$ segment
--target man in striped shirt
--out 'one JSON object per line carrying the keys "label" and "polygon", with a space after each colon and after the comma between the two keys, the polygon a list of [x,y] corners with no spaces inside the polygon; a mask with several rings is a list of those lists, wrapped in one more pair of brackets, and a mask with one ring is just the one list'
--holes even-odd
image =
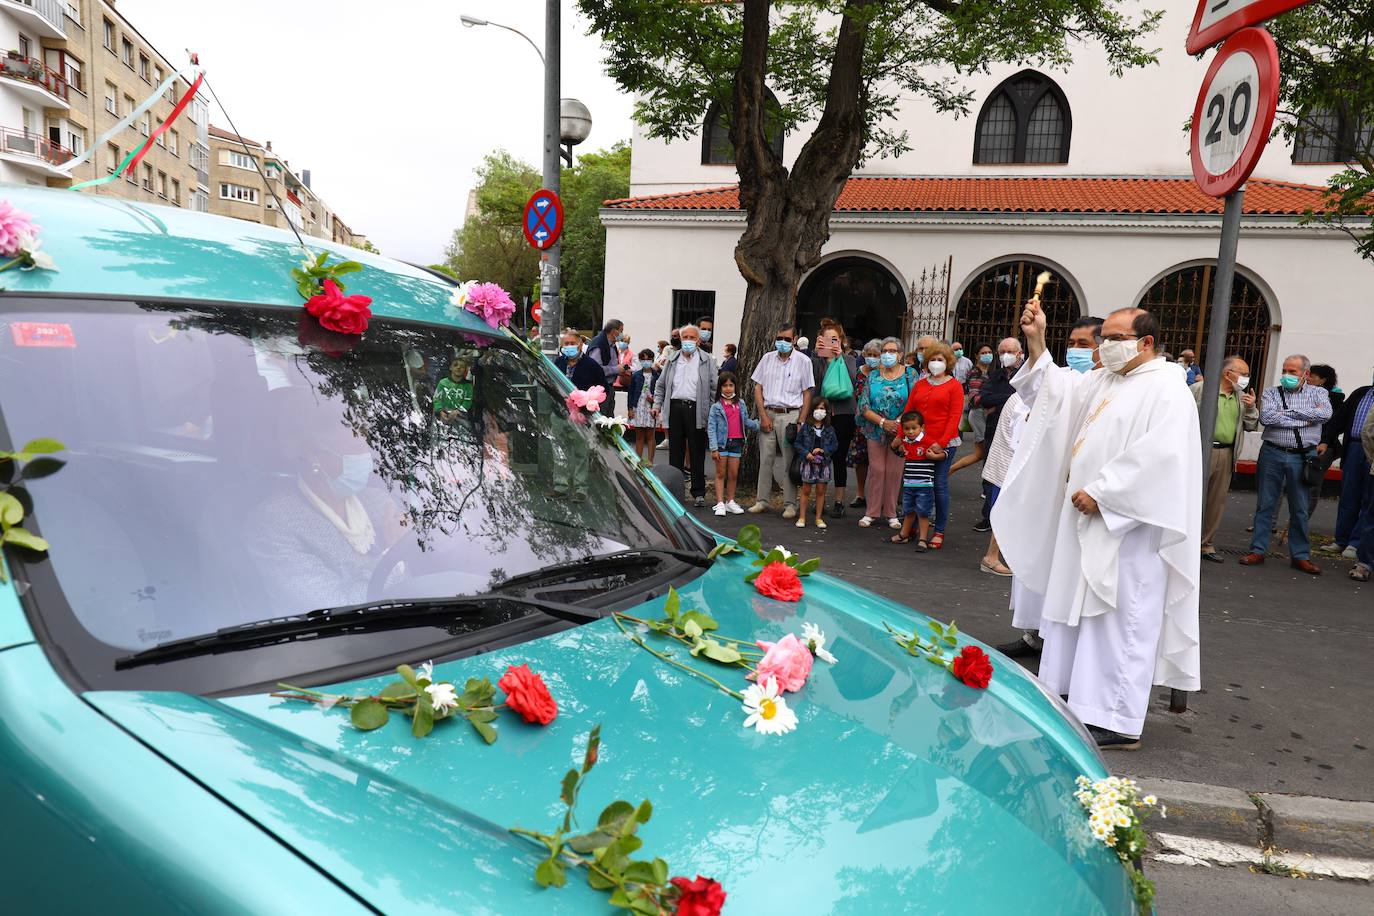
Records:
{"label": "man in striped shirt", "polygon": [[1262,392],[1259,420],[1264,427],[1256,474],[1258,497],[1250,552],[1238,561],[1244,566],[1263,564],[1272,533],[1280,495],[1287,489],[1289,508],[1289,544],[1292,567],[1306,573],[1317,576],[1322,570],[1310,560],[1307,487],[1302,478],[1307,457],[1314,454],[1321,437],[1323,424],[1333,415],[1328,393],[1324,387],[1307,383],[1311,362],[1306,356],[1296,354],[1284,359],[1279,385]]}

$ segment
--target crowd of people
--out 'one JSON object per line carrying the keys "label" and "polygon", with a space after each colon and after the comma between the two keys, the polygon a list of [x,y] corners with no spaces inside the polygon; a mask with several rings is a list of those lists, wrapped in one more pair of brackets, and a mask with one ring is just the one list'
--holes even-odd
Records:
{"label": "crowd of people", "polygon": [[[886,541],[924,552],[941,550],[950,531],[950,475],[981,464],[982,506],[972,530],[991,534],[979,568],[1010,580],[1013,625],[1023,630],[1021,639],[998,648],[1010,656],[1040,655],[1039,678],[1065,698],[1104,748],[1138,748],[1152,684],[1199,690],[1198,586],[1202,561],[1224,562],[1215,546],[1244,432],[1260,433],[1252,539],[1241,565],[1263,564],[1274,536],[1287,543],[1293,568],[1315,576],[1307,524],[1330,467],[1340,461],[1341,485],[1334,542],[1320,549],[1355,561],[1349,578],[1368,582],[1374,557],[1374,385],[1343,394],[1334,369],[1297,354],[1285,358],[1277,383],[1256,391],[1246,360],[1232,355],[1223,360],[1211,452],[1203,463],[1200,430],[1205,380],[1191,349],[1174,359],[1158,347],[1162,330],[1150,312],[1132,308],[1078,320],[1070,330],[1062,367],[1050,357],[1039,300],[1031,299],[1022,316],[1020,334],[972,349],[926,335],[908,349],[897,337],[852,341],[839,321],[823,318],[812,343],[788,322],[777,329],[773,348],[751,368],[740,366],[733,343],[713,355],[713,323],[703,318],[634,355],[620,321],[610,321],[590,343],[566,334],[558,365],[579,388],[598,383],[624,389],[637,453],[651,463],[659,432],[666,432],[670,464],[684,472],[693,505],[707,507],[707,452],[712,459],[715,515],[770,512],[777,489],[783,518],[820,529],[858,509],[857,528],[887,525]],[[740,461],[752,438],[761,456],[754,500],[746,509],[736,500]],[[1286,492],[1287,527],[1279,530],[1276,515]],[[744,400],[744,373],[753,384],[752,404]]]}

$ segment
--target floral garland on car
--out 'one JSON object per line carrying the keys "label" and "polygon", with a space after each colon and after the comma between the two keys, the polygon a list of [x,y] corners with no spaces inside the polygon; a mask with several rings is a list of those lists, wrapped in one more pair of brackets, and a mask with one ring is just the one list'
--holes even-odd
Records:
{"label": "floral garland on car", "polygon": [[1113,850],[1128,872],[1139,910],[1143,915],[1152,912],[1156,886],[1135,865],[1146,848],[1149,840],[1142,827],[1142,814],[1148,816],[1157,806],[1161,818],[1167,818],[1167,806],[1159,805],[1155,795],[1141,795],[1135,781],[1128,778],[1111,777],[1095,781],[1081,775],[1076,778],[1075,798],[1089,815],[1089,825],[1094,838]]}
{"label": "floral garland on car", "polygon": [[0,201],[0,256],[10,260],[0,265],[0,272],[16,268],[23,270],[41,269],[54,271],[58,269],[52,257],[41,249],[40,226],[32,222],[31,215],[17,209],[8,201]]}
{"label": "floral garland on car", "polygon": [[371,316],[371,298],[363,295],[346,295],[346,286],[340,277],[363,270],[363,264],[348,260],[328,264],[329,252],[320,252],[318,256],[305,258],[298,268],[291,269],[291,276],[296,282],[298,292],[305,301],[305,310],[326,330],[353,336],[361,335],[367,329]]}
{"label": "floral garland on car", "polygon": [[[327,710],[336,706],[349,709],[352,723],[358,730],[371,731],[387,723],[391,711],[395,710],[412,719],[412,735],[420,739],[431,733],[436,722],[449,718],[465,718],[488,745],[497,739],[497,731],[492,724],[501,708],[508,708],[530,724],[547,725],[557,717],[557,705],[540,676],[526,665],[510,666],[494,687],[488,678],[469,678],[460,693],[453,682],[434,679],[432,662],[425,662],[418,671],[404,664],[396,668],[400,679],[389,684],[376,695],[354,696],[323,693],[282,683],[277,685],[287,692],[275,692],[271,696],[315,703]],[[495,703],[495,691],[498,686],[506,695],[504,703]]]}
{"label": "floral garland on car", "polygon": [[[27,492],[21,485],[23,481],[37,479],[56,473],[66,462],[49,456],[66,449],[62,443],[54,439],[40,438],[29,441],[17,451],[0,451],[0,507],[0,546],[9,546],[44,553],[49,549],[49,542],[20,526],[29,509],[25,504],[29,499]],[[9,582],[4,564],[0,561],[0,583]]]}
{"label": "floral garland on car", "polygon": [[625,800],[614,801],[602,810],[594,830],[574,834],[575,808],[583,782],[598,761],[601,741],[599,724],[591,730],[581,766],[567,771],[561,783],[560,798],[566,808],[560,827],[550,834],[512,826],[511,833],[524,837],[547,850],[549,855],[535,868],[534,879],[542,888],[566,886],[568,868],[586,868],[588,884],[595,889],[609,892],[609,904],[638,914],[673,914],[677,916],[718,916],[727,896],[719,882],[698,875],[693,881],[681,876],[669,878],[670,868],[663,858],[632,860],[631,856],[644,844],[635,832],[652,818],[652,803],[646,799],[636,806]]}
{"label": "floral garland on car", "polygon": [[[670,587],[662,619],[648,620],[618,612],[613,614],[613,620],[625,636],[641,648],[668,664],[712,684],[719,690],[740,701],[745,715],[743,726],[767,735],[779,735],[795,730],[799,719],[782,693],[801,691],[809,678],[816,657],[832,665],[838,661],[825,647],[826,635],[815,624],[805,622],[800,636],[791,632],[775,642],[743,640],[718,634],[718,621],[697,609],[682,611],[680,595]],[[687,650],[690,658],[704,658],[722,666],[746,669],[745,679],[754,682],[741,691],[662,650],[650,646],[641,633],[632,631],[631,627],[654,633],[676,642]]]}

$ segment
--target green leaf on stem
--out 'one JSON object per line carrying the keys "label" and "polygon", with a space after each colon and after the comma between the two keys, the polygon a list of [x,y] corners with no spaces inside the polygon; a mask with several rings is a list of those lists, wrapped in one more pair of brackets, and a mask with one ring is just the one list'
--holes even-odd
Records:
{"label": "green leaf on stem", "polygon": [[550,858],[540,863],[535,872],[535,880],[542,887],[563,887],[566,883],[566,870],[562,863],[556,858]]}
{"label": "green leaf on stem", "polygon": [[594,726],[589,735],[587,748],[584,757],[583,767],[581,771],[583,775],[589,772],[597,762],[599,754],[600,736],[600,724]]}
{"label": "green leaf on stem", "polygon": [[595,850],[605,848],[616,838],[600,830],[574,836],[567,840],[567,846],[577,853],[585,855],[591,853]]}
{"label": "green leaf on stem", "polygon": [[653,807],[650,801],[645,799],[635,811],[635,820],[642,824],[646,823],[651,819]]}
{"label": "green leaf on stem", "polygon": [[[714,661],[724,664],[736,664],[744,659],[741,653],[732,645],[723,644],[713,639],[708,639],[700,642],[701,649],[707,657]],[[693,646],[693,654],[696,654],[697,647]]]}
{"label": "green leaf on stem", "polygon": [[409,665],[405,664],[400,664],[396,670],[399,676],[408,684],[418,692],[418,686],[416,674],[413,668]]}
{"label": "green leaf on stem", "polygon": [[643,914],[646,916],[657,916],[664,911],[649,893],[642,891],[631,899],[631,909],[635,912]]}
{"label": "green leaf on stem", "polygon": [[416,693],[416,689],[409,684],[403,681],[397,681],[389,684],[384,688],[380,692],[379,696],[389,699],[396,699],[413,697]]}
{"label": "green leaf on stem", "polygon": [[498,735],[497,731],[489,722],[479,720],[470,716],[468,718],[473,727],[488,745],[494,743]]}
{"label": "green leaf on stem", "polygon": [[695,623],[698,628],[702,631],[714,630],[718,628],[718,623],[715,619],[704,613],[698,610],[690,610],[681,616],[681,620],[685,628],[688,623]]}
{"label": "green leaf on stem", "polygon": [[744,581],[751,584],[758,578],[761,573],[761,570],[756,570],[756,571],[746,576]]}
{"label": "green leaf on stem", "polygon": [[821,562],[818,556],[797,564],[796,569],[799,575],[810,575],[818,570]]}
{"label": "green leaf on stem", "polygon": [[605,807],[598,819],[598,828],[609,832],[620,833],[625,821],[633,816],[635,812],[634,806],[623,800],[618,800]]}
{"label": "green leaf on stem", "polygon": [[0,536],[0,542],[6,544],[41,552],[47,552],[50,544],[44,539],[32,533],[21,527],[10,527],[4,531],[3,536]]}
{"label": "green leaf on stem", "polygon": [[753,552],[757,552],[761,550],[761,533],[760,528],[756,525],[750,524],[741,528],[736,538],[736,542],[740,547]]}
{"label": "green leaf on stem", "polygon": [[[683,620],[682,625],[683,631],[687,637],[696,639],[702,636],[703,632],[703,628],[695,620]],[[692,654],[696,654],[695,647]]]}
{"label": "green leaf on stem", "polygon": [[425,693],[419,693],[413,711],[412,733],[415,738],[422,738],[426,736],[432,731],[434,724],[434,712],[430,697]]}
{"label": "green leaf on stem", "polygon": [[670,587],[665,603],[665,615],[670,619],[675,621],[679,618],[680,604],[680,597],[675,588]]}
{"label": "green leaf on stem", "polygon": [[65,450],[65,445],[59,441],[51,438],[36,438],[26,443],[19,451],[32,455],[51,454]]}
{"label": "green leaf on stem", "polygon": [[24,516],[24,508],[18,499],[8,493],[0,492],[0,523],[7,527],[20,524]]}
{"label": "green leaf on stem", "polygon": [[610,905],[622,908],[630,908],[632,904],[629,896],[623,889],[617,888],[610,896],[609,901]]}
{"label": "green leaf on stem", "polygon": [[624,870],[623,876],[625,880],[641,884],[648,883],[654,883],[654,870],[652,864],[646,861],[631,861]]}
{"label": "green leaf on stem", "polygon": [[766,554],[762,559],[762,565],[766,566],[775,562],[782,562],[784,558],[784,554],[779,548],[775,547]]}
{"label": "green leaf on stem", "polygon": [[605,890],[616,886],[614,881],[607,877],[598,869],[588,869],[588,882],[591,887],[598,890]]}
{"label": "green leaf on stem", "polygon": [[380,727],[386,723],[388,718],[388,711],[386,706],[374,699],[369,698],[354,704],[351,708],[350,713],[352,724],[357,728],[364,731],[369,731]]}
{"label": "green leaf on stem", "polygon": [[666,884],[669,877],[669,867],[667,862],[661,858],[655,858],[652,863],[653,875],[653,883],[660,885]]}
{"label": "green leaf on stem", "polygon": [[566,806],[573,806],[575,799],[575,793],[581,775],[577,769],[571,769],[566,772],[561,784],[560,798]]}

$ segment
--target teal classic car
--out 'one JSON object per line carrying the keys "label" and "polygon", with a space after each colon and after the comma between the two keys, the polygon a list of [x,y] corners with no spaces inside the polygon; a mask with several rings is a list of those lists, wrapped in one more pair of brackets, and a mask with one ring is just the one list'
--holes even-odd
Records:
{"label": "teal classic car", "polygon": [[[637,835],[680,876],[711,876],[725,887],[727,913],[1132,913],[1132,884],[1111,851],[1089,837],[1073,780],[1107,774],[1084,730],[1019,667],[994,653],[992,685],[976,691],[894,643],[883,623],[910,630],[923,615],[818,572],[797,603],[764,598],[748,581],[749,556],[709,556],[718,539],[685,514],[673,491],[567,403],[568,383],[524,343],[453,304],[453,285],[420,269],[311,238],[312,251],[361,262],[347,289],[373,297],[371,324],[361,338],[319,334],[290,275],[304,256],[292,234],[237,220],[56,190],[5,188],[0,196],[32,216],[56,268],[0,272],[0,451],[46,436],[65,444],[61,470],[24,482],[25,528],[51,543],[47,554],[9,548],[0,599],[0,873],[5,912],[236,913],[609,913],[608,897],[573,873],[565,887],[541,888],[532,875],[545,852],[508,828],[548,830],[562,817],[559,782],[601,725],[599,762],[580,790],[589,817],[611,799],[653,800],[653,816]],[[836,664],[818,664],[802,691],[788,695],[798,728],[778,736],[744,728],[740,701],[658,659],[626,637],[610,613],[661,618],[670,590],[738,638],[774,641],[809,624],[823,630]],[[363,732],[345,711],[273,696],[280,682],[352,697],[379,693],[400,665],[434,661],[434,680],[496,679],[514,664],[540,672],[557,702],[557,717],[544,727],[503,714],[491,745],[464,723],[443,722],[421,740],[403,715]]]}

